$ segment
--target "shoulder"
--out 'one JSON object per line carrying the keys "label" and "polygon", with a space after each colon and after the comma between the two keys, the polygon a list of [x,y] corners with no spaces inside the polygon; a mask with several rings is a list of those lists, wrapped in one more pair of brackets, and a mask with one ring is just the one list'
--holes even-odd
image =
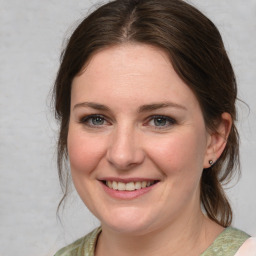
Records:
{"label": "shoulder", "polygon": [[89,256],[93,256],[94,254],[94,250],[95,246],[98,236],[101,231],[101,228],[99,227],[91,232],[85,236],[77,240],[71,244],[59,250],[54,256],[85,256],[83,255]]}
{"label": "shoulder", "polygon": [[256,256],[256,237],[251,237],[247,239],[244,243],[239,249],[235,255],[236,256]]}
{"label": "shoulder", "polygon": [[235,254],[241,246],[250,236],[244,232],[235,228],[231,227],[228,227],[218,236],[212,244],[201,256],[216,255],[234,256]]}

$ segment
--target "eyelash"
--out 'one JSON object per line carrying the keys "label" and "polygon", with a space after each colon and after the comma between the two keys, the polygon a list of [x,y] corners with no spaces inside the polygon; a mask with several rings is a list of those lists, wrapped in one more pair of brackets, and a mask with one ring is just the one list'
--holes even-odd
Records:
{"label": "eyelash", "polygon": [[[162,129],[171,128],[169,127],[177,123],[176,120],[170,117],[161,115],[153,115],[155,116],[150,116],[147,120],[143,125],[144,126],[151,126],[155,129]],[[89,115],[82,118],[81,119],[79,122],[89,127],[96,128],[100,128],[106,125],[109,125],[110,124],[107,120],[105,116],[96,114],[91,114],[93,115]],[[103,123],[101,124],[93,124],[93,120],[94,122],[98,117]],[[156,122],[158,118],[158,121],[163,121],[165,122],[163,126],[161,125],[156,125]],[[154,124],[150,125],[150,122],[154,122]]]}
{"label": "eyelash", "polygon": [[95,121],[97,117],[98,118],[102,120],[104,122],[105,122],[109,123],[103,115],[92,114],[94,115],[89,115],[82,118],[81,119],[79,122],[83,124],[88,126],[89,127],[96,128],[100,128],[105,125],[107,124],[103,124],[97,125],[92,123],[94,119]]}
{"label": "eyelash", "polygon": [[[147,121],[147,125],[148,124],[153,121],[154,123],[154,125],[151,125],[155,128],[153,129],[162,129],[171,128],[169,127],[177,123],[176,120],[170,117],[161,115],[156,115],[149,117],[149,120]],[[157,126],[155,122],[158,120],[156,119],[166,122],[164,125],[165,126]],[[168,123],[167,125],[165,124]]]}

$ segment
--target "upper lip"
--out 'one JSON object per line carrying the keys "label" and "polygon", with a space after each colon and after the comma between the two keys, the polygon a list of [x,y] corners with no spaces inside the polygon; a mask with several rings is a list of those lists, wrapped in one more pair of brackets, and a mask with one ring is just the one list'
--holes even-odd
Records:
{"label": "upper lip", "polygon": [[104,178],[100,178],[99,181],[113,181],[125,183],[134,182],[141,182],[145,181],[150,182],[155,181],[159,181],[159,179],[146,178],[136,177],[127,178],[113,177],[102,177]]}

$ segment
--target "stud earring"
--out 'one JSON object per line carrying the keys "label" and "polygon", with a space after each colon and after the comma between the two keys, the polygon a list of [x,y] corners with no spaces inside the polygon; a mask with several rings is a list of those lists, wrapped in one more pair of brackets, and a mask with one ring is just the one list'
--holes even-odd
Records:
{"label": "stud earring", "polygon": [[213,160],[209,160],[209,163],[212,167],[213,163]]}

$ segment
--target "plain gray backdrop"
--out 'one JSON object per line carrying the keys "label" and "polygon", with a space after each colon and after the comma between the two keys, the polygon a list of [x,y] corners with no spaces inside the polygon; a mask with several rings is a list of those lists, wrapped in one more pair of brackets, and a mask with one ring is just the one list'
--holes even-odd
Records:
{"label": "plain gray backdrop", "polygon": [[[56,217],[56,209],[61,196],[56,167],[56,143],[57,127],[50,108],[50,93],[58,67],[60,53],[65,41],[78,23],[89,12],[95,9],[94,4],[98,1],[80,0],[0,0],[0,256],[40,256],[53,255],[57,249],[85,234],[98,225],[98,222],[85,208],[74,191],[62,216],[62,223]],[[241,136],[241,154],[242,176],[237,185],[227,190],[234,210],[234,221],[233,225],[251,234],[256,236],[256,160],[256,67],[256,0],[219,0],[193,0],[189,2],[195,5],[214,21],[221,32],[229,55],[237,75],[239,90],[239,97],[250,105],[250,113],[244,104],[238,103],[240,121],[238,125]]]}

